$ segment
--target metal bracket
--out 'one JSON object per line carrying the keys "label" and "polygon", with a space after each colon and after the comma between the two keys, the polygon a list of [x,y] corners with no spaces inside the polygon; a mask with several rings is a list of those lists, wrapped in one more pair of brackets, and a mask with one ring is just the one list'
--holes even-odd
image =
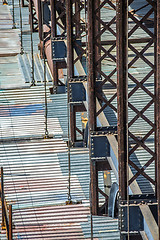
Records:
{"label": "metal bracket", "polygon": [[136,232],[143,231],[144,229],[144,227],[143,216],[139,207],[140,206],[133,205],[129,205],[129,215],[128,212],[128,205],[121,205],[120,203],[119,208],[119,228],[120,230],[123,234],[127,234],[128,232],[128,214],[129,216],[129,232],[135,233]]}
{"label": "metal bracket", "polygon": [[95,136],[92,131],[90,138],[91,144],[91,160],[94,161],[105,160],[109,155],[110,157],[110,150],[109,143],[107,137],[107,136],[96,134]]}
{"label": "metal bracket", "polygon": [[84,87],[82,82],[78,81],[73,81],[75,82],[69,82],[70,98],[70,104],[77,104],[75,103],[80,104],[78,103],[82,104],[84,100],[85,102],[86,100],[86,91]]}
{"label": "metal bracket", "polygon": [[67,48],[65,42],[64,43],[65,37],[56,37],[51,39],[52,53],[52,57],[53,61],[58,62],[65,61],[65,59],[67,56]]}
{"label": "metal bracket", "polygon": [[53,94],[59,94],[66,93],[67,89],[66,91],[66,86],[64,85],[60,86],[60,85],[56,86],[52,87],[54,88],[50,88],[50,93]]}
{"label": "metal bracket", "polygon": [[143,194],[141,195],[130,195],[129,198],[129,205],[127,203],[127,201],[120,201],[119,208],[119,228],[121,231],[121,232],[125,234],[128,233],[128,207],[129,207],[129,232],[136,232],[143,231],[144,229],[144,222],[142,213],[139,206],[144,205],[148,205],[152,212],[156,220],[158,221],[157,214],[157,202],[156,198],[154,194]]}
{"label": "metal bracket", "polygon": [[69,78],[69,82],[86,82],[87,80],[87,76],[85,75],[81,76],[76,76],[72,78]]}
{"label": "metal bracket", "polygon": [[[155,194],[143,194],[141,195],[130,195],[129,198],[130,200],[130,204],[148,204],[157,203],[156,197]],[[122,201],[122,203],[127,203],[124,201]]]}
{"label": "metal bracket", "polygon": [[91,134],[98,135],[108,135],[112,134],[113,135],[117,135],[117,126],[108,126],[104,127],[99,127],[98,126],[97,131],[92,132]]}

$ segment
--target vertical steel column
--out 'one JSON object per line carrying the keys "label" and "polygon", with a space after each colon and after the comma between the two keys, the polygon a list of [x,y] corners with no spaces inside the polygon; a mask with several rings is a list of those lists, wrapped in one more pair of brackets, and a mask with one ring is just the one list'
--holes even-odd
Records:
{"label": "vertical steel column", "polygon": [[20,40],[21,50],[20,54],[22,55],[24,53],[23,44],[23,28],[22,30],[23,26],[22,21],[23,17],[22,19],[22,14],[21,1],[19,0],[19,13],[20,21],[19,19],[20,23]]}
{"label": "vertical steel column", "polygon": [[[51,39],[55,37],[57,37],[57,32],[56,17],[56,0],[50,0],[51,10]],[[51,63],[53,64],[53,74],[54,86],[58,86],[58,70],[57,63],[55,62]]]}
{"label": "vertical steel column", "polygon": [[30,15],[29,13],[29,19],[31,31],[32,33],[34,31],[34,27],[33,18],[33,0],[29,0],[29,11]]}
{"label": "vertical steel column", "polygon": [[[88,108],[89,116],[89,130],[91,131],[95,131],[96,129],[97,124],[96,119],[96,97],[95,93],[96,83],[96,78],[98,78],[98,74],[96,70],[95,69],[95,62],[97,62],[100,56],[100,51],[98,47],[94,42],[94,40],[100,28],[99,23],[95,23],[94,12],[94,11],[98,9],[100,2],[99,0],[98,1],[94,0],[95,1],[88,0],[88,96],[89,102]],[[98,40],[99,44],[100,42],[100,37]],[[98,15],[100,16],[100,12]],[[100,66],[97,67],[100,68]]]}
{"label": "vertical steel column", "polygon": [[[77,63],[81,65],[82,57],[86,58],[85,57],[86,50],[82,47],[81,42],[82,36],[84,32],[84,29],[82,25],[81,14],[85,9],[85,5],[83,1],[81,0],[77,0],[75,1],[71,0],[67,0],[66,3],[67,29],[67,69],[68,83],[73,79],[78,77],[74,70],[74,67]],[[74,103],[70,103],[70,127],[71,141],[73,146],[78,142],[82,141],[76,137],[79,132],[82,136],[82,133],[76,125],[76,113],[79,112],[85,111],[85,107],[84,107],[83,103],[77,107]],[[80,77],[84,76],[85,73],[82,71],[80,72],[79,73]],[[71,92],[68,88],[69,93],[68,97],[71,93],[72,89]],[[70,98],[68,98],[69,103]]]}
{"label": "vertical steel column", "polygon": [[73,16],[72,7],[72,0],[66,0],[66,16],[67,32],[67,68],[68,74],[67,72],[68,78],[73,78],[74,76],[74,71],[73,58],[74,60],[73,51],[73,29],[72,14]]}
{"label": "vertical steel column", "polygon": [[36,9],[34,5],[35,2],[32,2],[35,0],[29,0],[29,5],[28,3],[29,11],[29,19],[30,27],[32,32],[38,32],[38,20],[36,14]]}
{"label": "vertical steel column", "polygon": [[118,0],[116,1],[117,7],[116,19],[117,37],[117,89],[118,123],[118,144],[119,178],[119,186],[120,196],[122,200],[127,199],[127,183],[128,179],[127,175],[128,149],[128,0]]}
{"label": "vertical steel column", "polygon": [[75,12],[77,12],[76,16],[75,16],[77,24],[76,25],[76,30],[75,28],[76,32],[76,35],[79,35],[80,29],[80,7],[79,2],[76,1],[75,4]]}
{"label": "vertical steel column", "polygon": [[31,43],[31,53],[32,59],[31,74],[32,77],[31,86],[35,86],[36,84],[35,85],[34,71],[34,53],[33,38],[33,34],[32,29],[30,29]]}
{"label": "vertical steel column", "polygon": [[[73,23],[72,19],[73,13],[72,4],[72,0],[66,0],[66,16],[67,34],[67,70],[68,82],[69,84],[69,80],[74,77],[74,61],[73,44]],[[70,127],[71,141],[74,142],[76,141],[76,120],[74,106],[70,106]],[[69,102],[69,92],[68,94],[68,104]]]}
{"label": "vertical steel column", "polygon": [[[94,38],[94,9],[94,5],[96,1],[88,0],[88,51],[88,78],[87,82],[88,86],[88,118],[89,116],[88,120],[89,132],[97,130],[96,129],[96,124],[97,126],[96,117],[96,104],[95,87],[96,81],[95,70],[94,65],[95,59]],[[91,197],[91,208],[92,214],[97,215],[98,215],[98,174],[97,169],[96,162],[92,163],[90,159],[90,172],[91,181],[90,185]],[[90,153],[90,157],[91,155],[91,145],[92,143],[90,141],[89,145]]]}
{"label": "vertical steel column", "polygon": [[12,232],[12,206],[10,203],[9,208],[9,240],[12,240],[13,239]]}
{"label": "vertical steel column", "polygon": [[157,56],[156,75],[156,120],[156,141],[157,159],[156,158],[157,166],[157,186],[157,192],[158,210],[158,224],[159,234],[158,239],[160,240],[160,0],[157,0]]}
{"label": "vertical steel column", "polygon": [[95,77],[94,59],[95,55],[94,42],[94,3],[97,1],[88,0],[88,105],[89,123],[89,130],[91,131],[95,131],[96,129],[96,104],[95,87],[95,83],[96,75]]}
{"label": "vertical steel column", "polygon": [[[100,76],[100,74],[98,72],[100,72],[101,68],[101,62],[99,61],[101,54],[101,50],[99,46],[101,45],[101,39],[99,36],[98,38],[96,37],[97,38],[96,42],[97,40],[97,44],[94,44],[94,50],[95,54],[94,59],[95,57],[95,62],[98,63],[96,67],[97,68],[97,72],[96,73],[95,71],[95,76],[98,80]],[[99,8],[100,4],[100,0],[96,0],[95,2],[94,0],[94,11],[96,11],[96,17],[97,15],[100,20],[100,10]],[[97,36],[100,32],[100,22],[98,21],[94,21],[94,32],[95,36]],[[94,15],[93,18],[94,20]]]}
{"label": "vertical steel column", "polygon": [[24,7],[25,7],[24,0],[21,0],[21,6]]}
{"label": "vertical steel column", "polygon": [[42,11],[41,4],[41,0],[37,0],[38,10],[38,15],[37,13],[38,17],[38,24],[39,34],[40,44],[42,44],[43,38],[43,32],[42,17]]}
{"label": "vertical steel column", "polygon": [[3,173],[3,167],[1,167],[1,198],[2,212],[2,225],[1,223],[2,228],[5,227],[5,221],[4,220],[5,216],[5,212],[4,199],[4,188]]}
{"label": "vertical steel column", "polygon": [[56,1],[54,0],[50,0],[51,12],[51,37],[56,37],[57,36],[57,32],[56,19]]}

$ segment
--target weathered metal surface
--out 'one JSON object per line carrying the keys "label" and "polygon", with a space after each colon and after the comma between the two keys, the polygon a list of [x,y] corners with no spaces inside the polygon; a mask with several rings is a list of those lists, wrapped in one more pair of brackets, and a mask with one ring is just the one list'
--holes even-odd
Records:
{"label": "weathered metal surface", "polygon": [[[72,207],[57,207],[67,214],[63,217],[66,228],[63,225],[62,216],[59,210],[52,215],[52,210],[55,207],[50,207],[46,208],[47,205],[51,206],[55,205],[64,204],[67,199],[67,188],[68,184],[67,169],[67,152],[66,145],[63,140],[56,138],[57,139],[41,140],[30,140],[22,141],[2,142],[1,147],[1,158],[5,173],[6,198],[12,202],[15,215],[13,215],[13,221],[15,225],[14,236],[29,239],[33,239],[37,236],[38,239],[45,238],[56,239],[60,237],[63,239],[67,238],[72,239],[72,235],[77,239],[83,239],[82,229],[88,237],[89,237],[90,231],[89,220],[87,216],[85,218],[81,217],[81,205],[73,206],[73,211],[68,213],[68,212]],[[88,150],[81,149],[72,149],[71,154],[72,173],[71,180],[71,194],[74,199],[81,199],[88,207],[89,191],[89,165]],[[103,226],[98,234],[99,229],[96,228],[95,233],[97,237],[107,234],[108,225],[106,223],[106,228]],[[33,209],[27,209],[30,207],[40,207],[44,206],[43,208]],[[86,215],[88,215],[89,208],[85,206]],[[56,225],[54,218],[60,223]],[[81,159],[79,164],[77,163],[77,159]],[[101,183],[103,186],[103,180],[101,177]],[[60,96],[56,95],[57,101]],[[68,222],[70,227],[67,231]],[[116,230],[115,235],[117,236],[118,232]],[[31,226],[30,224],[31,220],[33,220]],[[99,219],[100,223],[103,219]],[[82,220],[82,228],[80,226]],[[16,91],[14,96],[17,96]],[[112,220],[108,219],[109,223]],[[72,214],[76,217],[74,219]],[[115,239],[119,239],[116,236]],[[15,209],[17,209],[15,214]]]}
{"label": "weathered metal surface", "polygon": [[[154,43],[155,37],[153,34],[153,11],[155,11],[154,2],[136,1],[132,1],[129,10],[129,37],[135,38],[143,36],[143,39],[138,43],[137,41],[129,42],[129,81],[128,85],[129,93],[129,107],[128,111],[129,115],[129,132],[130,136],[129,140],[130,146],[129,150],[130,152],[130,164],[132,172],[129,169],[129,177],[131,180],[128,184],[136,184],[138,181],[139,187],[130,185],[133,193],[137,191],[147,192],[150,193],[154,191],[155,179],[155,166],[153,161],[155,160],[154,151],[154,138],[152,134],[154,131],[154,84],[155,84],[153,75],[154,71],[152,71],[154,62]],[[117,107],[116,94],[116,83],[117,76],[115,71],[116,55],[113,38],[116,36],[115,29],[115,22],[113,18],[115,7],[114,5],[115,1],[107,1],[107,2],[103,10],[106,11],[107,19],[107,24],[101,22],[102,26],[100,34],[103,34],[102,39],[106,38],[111,41],[112,46],[106,46],[102,49],[101,54],[102,66],[102,70],[100,73],[102,77],[103,87],[104,94],[106,95],[106,100],[103,94],[101,96],[97,94],[97,97],[105,103],[99,105],[96,100],[97,113],[102,125],[108,124],[107,119],[109,124],[113,125],[113,119],[116,123],[116,111]],[[113,165],[115,156],[117,157],[116,141],[112,137],[108,137],[112,150],[112,165]],[[142,40],[149,35],[150,40],[148,44]],[[93,37],[90,44],[95,44],[97,38]],[[91,72],[93,75],[95,68],[98,72],[97,63],[96,61],[95,67]],[[105,120],[105,116],[100,116],[101,111],[106,114],[107,120]],[[122,116],[125,115],[121,109]],[[98,16],[94,18],[98,21]],[[124,40],[120,34],[121,40]],[[134,134],[136,138],[132,139]],[[105,107],[108,110],[104,111]],[[136,10],[139,12],[135,14]],[[119,143],[123,146],[122,142]],[[114,148],[115,150],[113,155]]]}
{"label": "weathered metal surface", "polygon": [[[146,101],[150,102],[150,97],[147,96],[143,91],[139,89],[135,95],[134,93],[134,100],[132,97],[132,104],[137,108],[140,106],[138,102],[142,103],[141,104],[141,107],[145,107]],[[143,152],[142,149],[138,149],[136,153],[136,156],[132,156],[132,161],[134,161],[137,165],[137,166],[141,168],[144,164],[145,166],[146,161],[145,161],[149,156],[148,154]],[[139,58],[138,64],[135,68],[131,68],[130,71],[131,73],[136,75],[138,80],[142,78],[144,74],[147,74],[147,67],[144,68],[144,64],[142,60],[140,59]],[[132,129],[132,131],[136,134],[141,136],[145,133],[147,133],[149,129],[149,125],[145,125],[145,129],[142,130],[142,125],[144,125],[143,119],[139,119],[135,123]],[[153,192],[153,186],[145,182],[147,181],[142,177],[144,176],[139,176],[137,180],[142,192]],[[111,62],[107,57],[104,60],[103,70],[107,72],[110,70],[108,68],[113,69],[115,63]],[[104,91],[106,94],[106,96],[110,98],[110,97],[114,96],[115,92],[114,88],[110,89],[110,87],[106,83]],[[145,171],[150,177],[154,179],[154,164],[149,168],[145,169]],[[107,111],[112,114],[108,117],[111,123],[112,125],[113,123],[113,119],[116,123],[115,117],[109,106],[107,110]],[[152,79],[151,77],[148,81],[147,79],[148,84],[145,84],[145,88],[146,87],[151,91],[153,91]],[[151,108],[147,110],[148,115],[151,120],[153,121],[153,109],[151,106]],[[154,149],[153,139],[150,139],[147,144],[148,148]],[[133,111],[129,109],[129,120],[133,119],[134,115]],[[130,55],[129,56],[129,61],[133,61],[132,60],[134,54],[132,51],[133,49],[129,51]],[[131,83],[133,82],[129,80],[129,88],[132,90],[135,86],[135,84]],[[148,49],[145,54],[147,55],[149,59],[152,59],[152,55]],[[140,29],[137,29],[135,38],[136,37],[140,35],[141,33]],[[142,43],[137,46],[141,49],[146,45]],[[112,10],[108,9],[109,14],[106,16],[112,17],[111,11]],[[115,108],[116,108],[116,103],[115,98],[112,103]],[[136,171],[132,168],[133,173],[137,174],[136,173]],[[112,40],[111,35],[111,34],[108,34],[108,38],[109,36]],[[133,140],[130,144],[135,144]],[[115,26],[113,23],[113,28],[114,30]],[[111,115],[114,116],[114,118],[111,118]],[[116,76],[113,76],[113,81],[115,77]],[[141,4],[141,1],[139,1],[139,4]],[[133,27],[131,24],[131,28]],[[106,50],[108,50],[107,48],[106,46]],[[113,50],[113,54],[115,54],[114,52]],[[141,108],[139,108],[140,112]],[[114,45],[113,41],[112,44]],[[105,34],[104,37],[106,37]],[[108,63],[110,64],[105,64]]]}
{"label": "weathered metal surface", "polygon": [[[13,90],[5,91],[1,90],[1,102],[0,106],[1,112],[0,114],[1,118],[1,138],[5,139],[10,138],[23,138],[32,137],[30,138],[37,137],[43,137],[44,131],[44,88],[39,86],[38,87],[34,87],[21,90]],[[60,124],[58,119],[54,117],[48,119],[48,128],[51,136],[56,135],[62,135],[62,131],[60,127]],[[51,102],[51,99],[49,99],[49,90],[47,90],[48,102]],[[17,99],[15,99],[15,95],[17,95]]]}
{"label": "weathered metal surface", "polygon": [[[5,57],[0,57],[0,89],[17,88],[24,86],[25,81],[21,72],[19,68],[18,58],[18,54],[17,56]],[[17,81],[16,82],[12,81],[16,78]]]}
{"label": "weathered metal surface", "polygon": [[[91,184],[92,206],[92,213],[96,215],[106,214],[107,210],[104,211],[105,208],[108,209],[108,197],[103,190],[100,189],[98,181],[98,165],[99,163],[101,171],[107,170],[107,164],[101,163],[97,161],[92,162],[92,155],[93,153],[91,149],[94,149],[94,145],[92,141],[92,131],[98,131],[98,126],[99,122],[97,118],[104,109],[108,106],[113,106],[112,102],[116,96],[116,94],[113,95],[110,100],[104,99],[105,98],[102,92],[102,88],[107,81],[116,87],[116,84],[110,79],[113,74],[117,70],[109,68],[107,73],[104,71],[103,60],[107,56],[111,61],[115,61],[115,57],[110,53],[115,47],[114,43],[109,51],[105,50],[100,40],[103,39],[104,33],[108,31],[115,37],[115,32],[110,27],[115,21],[114,14],[110,22],[110,18],[105,19],[103,14],[104,6],[113,10],[115,10],[115,5],[111,2],[106,2],[104,1],[100,3],[99,1],[87,1],[88,19],[88,80],[87,84],[88,104],[88,108],[89,120],[88,124],[90,135],[90,147],[91,169]],[[99,197],[100,193],[104,198],[104,204],[99,207]],[[97,108],[97,99],[102,103]],[[108,171],[110,168],[108,163],[108,165]],[[116,109],[113,107],[114,111]]]}
{"label": "weathered metal surface", "polygon": [[119,167],[119,189],[120,197],[122,200],[127,198],[128,178],[127,172],[128,170],[128,165],[127,167],[128,161],[128,50],[128,32],[127,34],[128,28],[128,1],[123,1],[119,0],[121,1],[117,1],[117,20],[116,22],[117,26],[116,31],[117,29],[117,40],[116,45],[117,43],[117,99],[118,105],[117,103],[118,109],[117,108],[118,114],[118,143],[119,147],[118,151]]}
{"label": "weathered metal surface", "polygon": [[157,70],[156,80],[157,80],[155,88],[156,88],[156,125],[157,129],[156,134],[156,148],[157,152],[156,167],[156,172],[157,188],[157,192],[158,210],[158,225],[159,237],[160,235],[160,116],[159,118],[160,114],[160,69],[159,71],[160,65],[160,3],[158,0],[157,3],[157,47],[156,45],[157,54],[156,58]]}
{"label": "weathered metal surface", "polygon": [[[15,226],[14,232],[14,238],[23,239],[90,239],[89,195],[89,181],[90,175],[88,149],[71,149],[71,194],[73,199],[82,200],[83,204],[68,206],[64,206],[67,199],[68,187],[68,164],[66,143],[61,137],[67,140],[67,98],[66,94],[59,95],[49,95],[49,89],[47,90],[48,108],[48,120],[51,119],[52,124],[51,129],[49,126],[49,132],[55,131],[55,138],[51,139],[42,139],[43,134],[44,94],[43,86],[30,87],[32,88],[9,90],[1,91],[3,98],[1,101],[1,118],[3,121],[3,138],[1,142],[1,157],[5,170],[5,191],[8,201],[13,203],[13,222]],[[119,239],[119,233],[117,229],[117,221],[106,217],[104,227],[102,223],[104,219],[99,217],[95,217],[94,222],[94,239],[104,238],[108,240],[115,239]],[[26,52],[30,51],[29,44],[29,35],[23,35],[23,45]],[[25,66],[26,61],[22,61],[23,56],[19,58],[21,62],[20,66],[28,70],[30,65],[27,62],[27,69]],[[41,85],[43,82],[42,78],[43,72],[39,71],[40,83],[37,76],[37,84]],[[26,78],[25,70],[23,70],[27,86],[30,81],[29,74]],[[101,186],[103,189],[103,177],[101,173],[99,177]],[[27,11],[22,9],[24,16],[24,24],[27,15]],[[5,124],[10,126],[10,134],[5,128]],[[81,127],[80,113],[78,119],[78,126]],[[34,41],[36,40],[37,33],[33,33]],[[23,26],[27,31],[28,25]],[[25,58],[30,56],[25,54]],[[36,122],[32,122],[34,118]],[[58,204],[60,206],[53,206]]]}
{"label": "weathered metal surface", "polygon": [[[82,130],[78,128],[76,118],[77,113],[80,112],[86,111],[85,106],[84,108],[83,101],[77,108],[76,104],[70,101],[70,96],[72,93],[70,88],[69,87],[70,81],[74,81],[78,76],[79,75],[76,70],[75,66],[77,62],[82,62],[86,57],[86,48],[83,48],[81,43],[84,39],[83,35],[85,34],[86,27],[83,20],[86,7],[85,3],[82,1],[77,1],[75,2],[71,0],[67,0],[66,3],[66,20],[67,42],[67,68],[68,96],[68,101],[70,109],[70,129],[71,141],[73,145],[78,141],[77,137],[77,133],[81,133],[81,141],[83,141],[83,135]],[[85,77],[85,72],[84,74],[79,77]],[[77,91],[79,91],[78,88]],[[76,90],[75,93],[76,95]]]}
{"label": "weathered metal surface", "polygon": [[19,35],[19,30],[17,29],[12,29],[12,17],[10,13],[9,7],[7,5],[3,5],[1,0],[0,5],[0,57],[5,56],[14,56],[20,53],[20,47],[18,33]]}
{"label": "weathered metal surface", "polygon": [[[62,73],[62,68],[66,67],[64,60],[60,62],[53,61],[52,50],[51,38],[53,38],[53,28],[51,33],[51,26],[53,23],[53,14],[55,10],[52,1],[50,7],[50,2],[43,2],[34,0],[32,5],[32,9],[30,9],[30,12],[32,12],[34,6],[38,22],[38,28],[40,41],[39,45],[41,58],[44,58],[43,53],[43,44],[46,57],[47,58],[51,73],[53,78],[52,78],[54,86],[62,85],[63,86],[64,84],[60,79],[63,74]],[[65,21],[65,12],[64,3],[60,1],[55,3],[56,11],[56,15],[58,11],[60,15],[56,16],[55,15],[55,20],[58,27],[58,34],[57,31],[55,32],[56,36],[64,36],[64,32],[65,28],[64,29]],[[47,7],[47,14],[50,16],[45,16],[45,9],[43,13],[43,8],[44,10],[46,5]],[[51,23],[50,25],[50,21],[51,19]]]}
{"label": "weathered metal surface", "polygon": [[[28,86],[32,85],[31,84],[31,70],[32,58],[31,54],[27,53],[26,53],[22,55],[18,55],[18,59],[21,66],[22,73],[26,83],[28,83]],[[43,85],[44,79],[43,80],[44,70],[44,66],[40,57],[38,53],[36,55],[36,52],[33,56],[34,66],[34,76],[35,84],[38,85]],[[51,72],[47,63],[46,64],[46,79],[47,85],[53,86],[52,85],[52,76]],[[24,85],[27,86],[27,84]]]}

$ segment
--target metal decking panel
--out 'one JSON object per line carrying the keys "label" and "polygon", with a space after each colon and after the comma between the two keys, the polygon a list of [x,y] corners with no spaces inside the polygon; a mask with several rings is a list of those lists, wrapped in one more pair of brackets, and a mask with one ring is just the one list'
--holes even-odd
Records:
{"label": "metal decking panel", "polygon": [[[49,133],[57,137],[52,139],[43,139],[44,133],[44,90],[43,86],[39,86],[28,88],[29,73],[27,78],[25,73],[30,65],[26,59],[30,50],[30,42],[29,34],[23,34],[23,41],[24,49],[26,52],[25,60],[21,60],[22,56],[19,56],[20,65],[16,58],[16,66],[19,66],[25,78],[26,84],[18,83],[20,88],[26,86],[27,88],[7,90],[1,90],[0,94],[1,98],[1,114],[0,116],[2,125],[1,128],[2,139],[0,147],[1,163],[4,169],[5,190],[7,201],[13,203],[13,222],[15,226],[14,233],[14,238],[21,239],[81,239],[90,239],[89,195],[89,183],[90,173],[88,149],[75,149],[71,150],[71,194],[73,199],[82,200],[82,204],[76,205],[64,205],[67,198],[68,188],[68,167],[67,148],[64,139],[67,139],[67,113],[66,94],[50,96],[48,86],[47,89],[48,109]],[[117,229],[117,221],[110,218],[102,217],[94,217],[94,239],[119,239],[119,232]],[[23,30],[27,33],[29,29],[28,24],[28,8],[22,8],[23,14]],[[16,17],[17,27],[19,26],[18,21],[19,8],[16,0]],[[37,34],[33,33],[35,45],[37,47]],[[41,78],[41,84],[43,84],[43,71],[39,71]],[[14,83],[17,81],[16,74],[12,79]],[[103,189],[103,179],[101,174],[101,186]],[[78,119],[80,127],[81,124],[79,115]],[[10,127],[10,131],[5,127]]]}

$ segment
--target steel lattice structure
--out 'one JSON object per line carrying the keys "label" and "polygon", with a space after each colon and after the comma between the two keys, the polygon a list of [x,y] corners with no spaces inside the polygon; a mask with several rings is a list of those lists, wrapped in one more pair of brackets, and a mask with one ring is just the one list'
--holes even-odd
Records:
{"label": "steel lattice structure", "polygon": [[67,74],[68,88],[69,94],[68,101],[70,104],[70,122],[71,142],[73,146],[76,142],[78,142],[77,136],[77,132],[83,137],[83,133],[76,125],[76,113],[78,112],[82,112],[86,111],[86,109],[82,101],[78,99],[74,99],[72,89],[75,86],[72,84],[81,84],[81,81],[85,81],[85,74],[86,76],[85,70],[80,70],[78,73],[74,66],[82,65],[86,60],[86,45],[84,41],[84,45],[82,41],[85,37],[86,31],[85,19],[85,15],[86,7],[84,2],[82,1],[76,1],[70,0],[72,1],[66,1],[66,8],[67,30]]}
{"label": "steel lattice structure", "polygon": [[[30,10],[32,31],[39,30],[41,52],[44,42],[45,52],[53,76],[55,89],[66,84],[58,78],[58,70],[66,67],[66,58],[67,56],[67,71],[68,101],[70,105],[70,120],[71,140],[73,147],[77,141],[76,132],[80,133],[84,139],[84,134],[76,125],[76,113],[88,110],[89,115],[88,126],[85,131],[89,133],[88,142],[90,151],[92,215],[110,215],[110,207],[117,212],[117,188],[111,187],[111,195],[106,194],[105,190],[98,187],[98,173],[107,170],[111,170],[116,174],[119,187],[119,225],[122,239],[127,239],[128,233],[131,239],[141,239],[141,231],[148,229],[153,239],[160,239],[160,179],[159,175],[160,169],[160,149],[159,144],[160,140],[160,95],[159,54],[160,42],[159,38],[160,24],[160,2],[149,0],[140,1],[132,0],[127,1],[117,0],[89,0],[85,1],[75,0],[60,1],[56,0],[46,1],[35,0],[29,2]],[[52,53],[62,46],[67,46],[67,55],[59,56]],[[140,224],[132,227],[133,221],[131,215],[139,218]],[[42,12],[42,6],[47,5],[49,10]],[[80,92],[82,96],[75,97]],[[144,183],[146,189],[142,188]]]}

